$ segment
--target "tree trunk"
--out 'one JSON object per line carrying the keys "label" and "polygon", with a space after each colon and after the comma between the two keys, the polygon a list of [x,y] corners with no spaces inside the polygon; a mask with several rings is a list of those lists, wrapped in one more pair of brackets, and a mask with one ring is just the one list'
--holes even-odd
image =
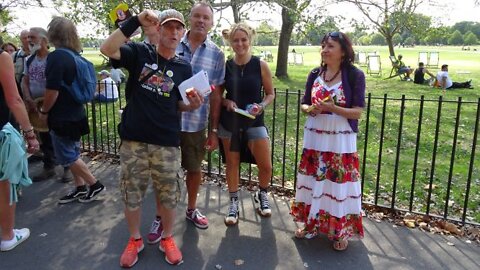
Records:
{"label": "tree trunk", "polygon": [[289,44],[295,23],[294,19],[294,15],[289,12],[284,6],[282,9],[282,25],[279,40],[278,50],[277,65],[275,75],[278,78],[287,78],[288,76],[287,69],[288,71],[288,58]]}
{"label": "tree trunk", "polygon": [[395,56],[393,41],[393,36],[389,35],[386,35],[385,37],[389,50],[389,55],[391,56]]}
{"label": "tree trunk", "polygon": [[239,7],[236,3],[232,3],[231,6],[233,14],[234,20],[235,23],[239,23],[240,22],[240,18]]}

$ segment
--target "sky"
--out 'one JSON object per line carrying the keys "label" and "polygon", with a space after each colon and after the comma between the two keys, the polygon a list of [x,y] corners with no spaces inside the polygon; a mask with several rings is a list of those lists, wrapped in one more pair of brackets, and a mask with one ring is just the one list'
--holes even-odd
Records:
{"label": "sky", "polygon": [[[474,6],[475,0],[435,0],[436,7],[424,7],[417,10],[421,13],[434,17],[434,22],[439,22],[448,26],[460,21],[473,21],[480,22],[480,6]],[[36,26],[46,28],[53,15],[60,15],[52,8],[31,8],[14,10],[14,15],[17,17],[14,22],[7,27],[7,31],[12,35],[18,35],[21,30]],[[353,5],[344,3],[330,5],[326,8],[329,15],[343,15],[346,19],[344,25],[341,25],[342,30],[349,30],[347,22],[352,18],[364,17]],[[280,11],[276,10],[271,18],[270,24],[279,28],[281,23]],[[80,25],[78,28],[80,36],[85,36],[92,33],[90,26],[84,26]],[[231,17],[231,11],[225,11],[223,16]],[[313,2],[321,3],[324,1],[318,0],[313,0]],[[227,27],[226,22],[222,22],[223,28]],[[48,0],[44,1],[48,7],[50,5]],[[216,13],[217,20],[220,15]],[[258,22],[250,22],[254,25]]]}

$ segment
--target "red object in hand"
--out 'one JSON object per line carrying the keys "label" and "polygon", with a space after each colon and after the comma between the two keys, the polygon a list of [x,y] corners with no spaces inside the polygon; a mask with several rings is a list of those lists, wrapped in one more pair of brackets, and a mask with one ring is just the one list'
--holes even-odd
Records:
{"label": "red object in hand", "polygon": [[186,95],[189,97],[194,97],[194,88],[190,88],[186,90]]}

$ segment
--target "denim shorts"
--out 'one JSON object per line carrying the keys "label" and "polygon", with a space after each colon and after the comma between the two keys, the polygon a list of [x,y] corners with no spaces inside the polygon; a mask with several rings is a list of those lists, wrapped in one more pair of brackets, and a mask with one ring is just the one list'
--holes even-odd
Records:
{"label": "denim shorts", "polygon": [[68,167],[78,159],[80,155],[80,141],[76,141],[71,139],[67,137],[63,137],[57,136],[53,130],[50,130],[50,134],[54,151],[56,163],[64,167]]}
{"label": "denim shorts", "polygon": [[[252,127],[248,128],[246,132],[247,132],[248,140],[252,140],[259,139],[269,138],[267,130],[265,126],[261,126],[259,127]],[[222,125],[219,125],[218,133],[218,137],[222,139],[230,139],[232,135],[232,133],[231,132],[226,130]]]}

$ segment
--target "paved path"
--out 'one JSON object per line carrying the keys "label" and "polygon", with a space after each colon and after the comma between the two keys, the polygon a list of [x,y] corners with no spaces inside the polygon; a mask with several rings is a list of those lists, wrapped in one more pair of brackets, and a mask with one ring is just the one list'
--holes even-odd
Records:
{"label": "paved path", "polygon": [[[179,205],[175,231],[175,238],[184,255],[184,263],[179,266],[171,266],[166,263],[157,245],[147,245],[133,269],[186,269],[190,270],[205,269],[215,270],[218,264],[222,270],[243,269],[258,270],[334,269],[480,269],[480,247],[474,244],[468,244],[459,239],[429,234],[383,222],[377,223],[365,218],[365,238],[361,241],[351,242],[347,251],[338,253],[331,248],[331,243],[324,237],[311,240],[297,240],[292,237],[296,226],[289,215],[289,204],[285,198],[271,197],[272,215],[271,219],[261,219],[254,211],[253,196],[248,192],[242,191],[240,201],[241,212],[239,226],[227,229],[223,222],[224,214],[227,209],[228,193],[215,185],[204,184],[200,191],[198,206],[210,219],[210,227],[206,230],[197,229],[184,219],[185,197]],[[89,204],[73,203],[59,206],[56,200],[71,188],[71,184],[62,184],[52,180],[34,184],[25,190],[17,209],[17,227],[30,227],[32,233],[31,238],[11,252],[0,253],[0,270],[83,269],[119,269],[119,258],[128,238],[127,228],[123,217],[122,206],[117,186],[119,175],[119,165],[91,161],[89,165],[93,172],[107,187],[107,191],[101,200]],[[147,234],[154,211],[153,197],[150,192],[143,207],[142,233]],[[40,169],[40,163],[34,163],[30,165],[32,174]],[[237,267],[234,263],[238,259],[243,260],[243,264]],[[446,245],[450,241],[454,246]]]}

